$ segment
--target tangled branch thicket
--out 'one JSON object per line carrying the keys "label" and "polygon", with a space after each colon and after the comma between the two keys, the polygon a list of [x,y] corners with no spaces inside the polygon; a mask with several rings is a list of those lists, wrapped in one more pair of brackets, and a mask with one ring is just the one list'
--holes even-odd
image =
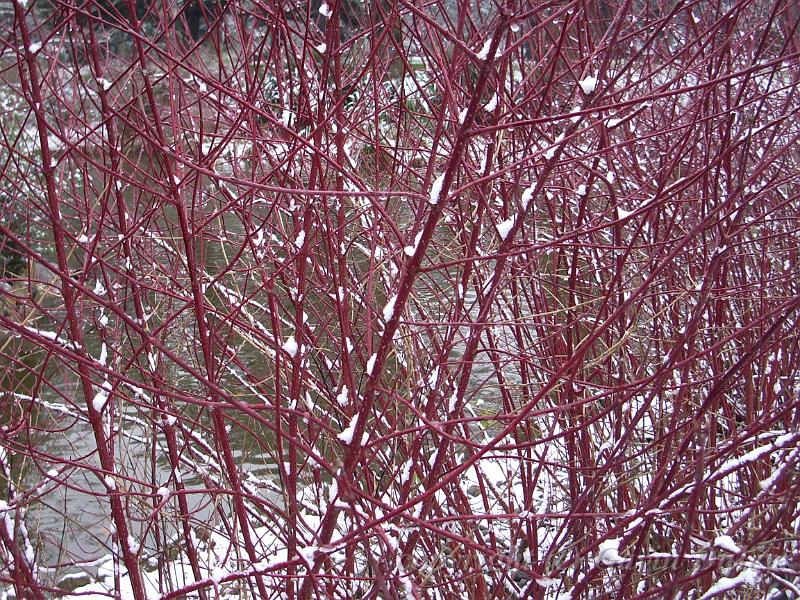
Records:
{"label": "tangled branch thicket", "polygon": [[534,2],[405,1],[111,0],[13,0],[0,10],[0,370],[0,579],[4,598],[507,598],[708,598],[728,592],[743,598],[798,592],[800,567],[798,359],[800,132],[798,8],[791,0]]}

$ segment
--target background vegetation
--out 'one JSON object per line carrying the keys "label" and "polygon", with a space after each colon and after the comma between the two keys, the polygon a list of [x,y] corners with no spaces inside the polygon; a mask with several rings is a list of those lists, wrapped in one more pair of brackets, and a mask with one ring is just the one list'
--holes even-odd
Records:
{"label": "background vegetation", "polygon": [[793,1],[339,1],[12,0],[0,11],[0,482],[0,577],[5,597],[502,598],[631,598],[790,597],[800,565],[798,359],[799,10]]}

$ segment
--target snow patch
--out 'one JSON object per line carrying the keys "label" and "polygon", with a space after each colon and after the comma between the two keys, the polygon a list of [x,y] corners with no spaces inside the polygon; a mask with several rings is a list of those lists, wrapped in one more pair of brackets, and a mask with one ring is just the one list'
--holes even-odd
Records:
{"label": "snow patch", "polygon": [[732,554],[740,554],[742,551],[729,535],[722,535],[716,537],[714,541],[714,546]]}
{"label": "snow patch", "polygon": [[298,345],[296,341],[294,336],[290,336],[282,346],[283,350],[286,351],[293,359],[296,355],[298,350]]}
{"label": "snow patch", "polygon": [[336,398],[337,403],[341,406],[345,406],[348,402],[349,391],[347,386],[343,385],[341,390]]}
{"label": "snow patch", "polygon": [[303,548],[298,548],[297,552],[304,561],[309,567],[313,566],[314,559],[319,550],[317,546],[310,546]]}
{"label": "snow patch", "polygon": [[498,233],[502,240],[505,240],[513,227],[516,219],[516,215],[496,225]]}
{"label": "snow patch", "polygon": [[597,556],[597,562],[606,566],[612,566],[622,564],[627,562],[627,560],[619,555],[620,539],[606,539],[599,545]]}
{"label": "snow patch", "polygon": [[531,187],[527,188],[523,193],[521,197],[521,201],[523,209],[527,209],[528,206],[533,197],[533,194],[535,190],[535,184],[532,184]]}
{"label": "snow patch", "polygon": [[104,381],[99,390],[95,395],[92,401],[92,405],[95,411],[100,412],[104,409],[108,401],[111,389],[111,385],[108,381]]}
{"label": "snow patch", "polygon": [[400,480],[401,484],[405,484],[410,479],[413,463],[411,459],[408,459],[405,463],[402,468],[400,476]]}
{"label": "snow patch", "polygon": [[754,569],[748,568],[743,571],[738,575],[734,577],[722,577],[716,582],[701,596],[699,600],[706,600],[718,595],[735,589],[742,585],[756,586],[758,575]]}
{"label": "snow patch", "polygon": [[415,254],[422,236],[422,230],[415,236],[414,240],[413,245],[406,246],[404,249],[404,253],[411,258]]}
{"label": "snow patch", "polygon": [[620,208],[622,207],[617,206],[616,209],[617,215],[619,220],[627,219],[628,218],[633,215],[636,211],[635,209],[630,211]]}
{"label": "snow patch", "polygon": [[448,413],[452,413],[455,409],[457,404],[458,396],[457,390],[456,392],[455,390],[449,399],[448,404]]}
{"label": "snow patch", "polygon": [[397,295],[393,295],[388,301],[383,309],[383,313],[382,311],[384,321],[387,322],[393,317],[394,313],[395,304],[397,299]]}
{"label": "snow patch", "polygon": [[595,91],[598,81],[596,77],[592,75],[590,75],[578,82],[584,94],[589,95]]}
{"label": "snow patch", "polygon": [[486,61],[489,57],[489,53],[492,40],[491,35],[485,42],[481,49],[476,55],[479,60]]}
{"label": "snow patch", "polygon": [[347,428],[346,428],[341,432],[337,435],[337,440],[338,439],[345,444],[350,445],[352,442],[358,420],[360,414],[356,413],[352,418]]}
{"label": "snow patch", "polygon": [[435,179],[432,185],[430,193],[429,204],[436,205],[439,201],[439,200],[443,186],[445,175],[445,173],[442,173]]}
{"label": "snow patch", "polygon": [[546,160],[551,160],[555,155],[557,149],[564,137],[563,133],[557,136],[553,143],[543,154]]}

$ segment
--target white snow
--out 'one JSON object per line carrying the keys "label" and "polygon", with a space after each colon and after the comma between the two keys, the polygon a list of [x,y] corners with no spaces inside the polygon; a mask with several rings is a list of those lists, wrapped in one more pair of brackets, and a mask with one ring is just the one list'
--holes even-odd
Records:
{"label": "white snow", "polygon": [[413,466],[413,461],[409,458],[404,464],[401,471],[400,477],[400,481],[403,485],[410,479],[412,466]]}
{"label": "white snow", "polygon": [[209,578],[214,585],[218,586],[223,578],[225,577],[225,571],[220,567],[218,566],[213,568]]}
{"label": "white snow", "polygon": [[618,217],[618,219],[623,220],[621,219],[626,219],[635,213],[635,209],[630,211],[621,208],[621,207],[617,206],[616,209]]}
{"label": "white snow", "polygon": [[458,120],[459,124],[463,124],[467,114],[467,108],[462,108],[464,109],[461,109],[458,116]]}
{"label": "white snow", "polygon": [[580,184],[577,189],[576,191],[577,195],[582,196],[586,196],[587,192],[587,188],[585,184]]}
{"label": "white snow", "polygon": [[304,548],[298,548],[297,552],[306,563],[310,566],[312,566],[316,555],[318,552],[318,546],[309,546]]}
{"label": "white snow", "polygon": [[476,55],[478,59],[483,61],[487,60],[492,40],[491,35],[485,42],[482,48]]}
{"label": "white snow", "polygon": [[327,46],[324,42],[314,47],[320,54],[325,54],[327,50]]}
{"label": "white snow", "polygon": [[720,535],[715,538],[714,542],[714,546],[721,549],[733,554],[740,554],[741,550],[731,537],[727,535]]}
{"label": "white snow", "polygon": [[597,556],[597,562],[603,565],[610,566],[622,564],[628,561],[619,555],[620,539],[606,539],[599,545]]}
{"label": "white snow", "polygon": [[332,12],[327,2],[323,2],[320,7],[319,10],[320,15],[326,18],[329,18],[332,14]]}
{"label": "white snow", "polygon": [[391,296],[383,309],[383,318],[386,323],[393,317],[394,313],[395,304],[397,299],[397,295]]}
{"label": "white snow", "polygon": [[366,367],[366,371],[367,375],[371,375],[377,358],[377,354],[375,353],[370,356],[370,357],[367,362]]}
{"label": "white snow", "polygon": [[748,568],[735,577],[722,577],[715,583],[701,596],[699,600],[706,600],[723,593],[728,592],[745,584],[753,586],[757,583],[757,573],[754,569]]}
{"label": "white snow", "polygon": [[452,413],[455,409],[457,404],[458,396],[457,391],[454,391],[450,398],[448,402],[448,413]]}
{"label": "white snow", "polygon": [[504,240],[505,240],[508,235],[513,227],[516,219],[516,215],[496,225],[499,236]]}
{"label": "white snow", "polygon": [[338,481],[334,478],[331,482],[328,491],[327,496],[329,503],[334,503],[338,495]]}
{"label": "white snow", "polygon": [[104,482],[107,487],[110,491],[113,491],[117,489],[116,482],[112,476],[110,475],[105,475],[104,478]]}
{"label": "white snow", "polygon": [[555,155],[557,149],[564,137],[563,133],[557,136],[553,143],[543,154],[546,160],[552,159]]}
{"label": "white snow", "polygon": [[95,395],[92,401],[92,405],[95,411],[100,412],[102,411],[107,403],[111,389],[111,385],[108,381],[104,381],[97,393]]}
{"label": "white snow", "polygon": [[589,95],[595,91],[598,81],[596,77],[592,75],[590,75],[578,82],[584,94]]}
{"label": "white snow", "polygon": [[27,561],[30,565],[34,565],[35,557],[35,553],[33,548],[26,539],[25,550],[25,556]]}
{"label": "white snow", "polygon": [[343,406],[347,405],[349,392],[347,385],[343,385],[341,390],[337,396],[336,400],[339,405]]}
{"label": "white snow", "polygon": [[290,336],[282,346],[283,350],[286,351],[293,359],[296,355],[298,350],[298,345],[296,341],[294,336]]}
{"label": "white snow", "polygon": [[484,107],[484,109],[488,112],[493,112],[496,108],[497,107],[499,98],[497,93],[495,93],[489,101]]}
{"label": "white snow", "polygon": [[6,531],[12,535],[15,530],[15,520],[13,515],[12,508],[8,505],[6,501],[0,499],[0,512],[3,516],[3,521],[6,527]]}
{"label": "white snow", "polygon": [[337,435],[337,439],[344,443],[348,445],[352,443],[353,438],[358,420],[360,414],[356,413],[352,418],[347,428]]}
{"label": "white snow", "polygon": [[445,173],[442,173],[435,179],[432,185],[430,193],[429,204],[435,205],[439,202],[439,198],[441,193],[444,181]]}
{"label": "white snow", "polygon": [[790,433],[779,436],[773,443],[758,447],[750,451],[738,458],[735,457],[727,460],[717,471],[713,477],[718,477],[738,469],[747,464],[755,461],[779,448],[783,447],[794,440],[795,435]]}
{"label": "white snow", "polygon": [[[100,565],[97,569],[97,579],[93,582],[75,589],[72,594],[64,596],[65,600],[101,600],[116,597],[126,600],[134,598],[130,577],[124,566],[119,564],[119,558],[110,554],[90,564]],[[222,536],[213,532],[208,544],[195,538],[199,548],[201,577],[215,584],[221,583],[225,577],[229,577],[233,569],[227,558],[233,546]],[[264,570],[287,560],[285,548],[279,548],[274,537],[262,531],[258,533],[258,551],[265,559],[254,564],[246,571],[253,573]],[[190,584],[195,581],[192,568],[184,558],[168,562],[169,575],[174,578],[171,583],[176,589]],[[141,571],[145,597],[151,600],[162,597],[164,588],[158,572],[152,572],[145,569]],[[127,542],[133,552],[139,552],[141,545],[134,537],[128,535]],[[314,553],[305,551],[301,553],[313,557]],[[229,597],[223,593],[219,597]]]}
{"label": "white snow", "polygon": [[531,187],[527,188],[523,193],[521,197],[522,208],[526,210],[532,199],[535,188],[535,184],[532,184]]}
{"label": "white snow", "polygon": [[28,49],[30,53],[34,54],[39,51],[42,47],[42,44],[38,42],[34,42],[36,43],[31,43]]}
{"label": "white snow", "polygon": [[149,366],[151,372],[155,373],[157,369],[158,363],[158,355],[154,352],[149,352],[147,357]]}
{"label": "white snow", "polygon": [[422,230],[415,236],[413,245],[407,246],[404,248],[404,252],[407,256],[411,257],[415,254],[422,236]]}
{"label": "white snow", "polygon": [[298,249],[302,247],[304,243],[305,239],[305,231],[301,230],[297,235],[294,244]]}
{"label": "white snow", "polygon": [[103,295],[106,293],[106,289],[102,283],[102,282],[98,280],[95,285],[95,286],[93,290],[94,294],[99,295]]}

